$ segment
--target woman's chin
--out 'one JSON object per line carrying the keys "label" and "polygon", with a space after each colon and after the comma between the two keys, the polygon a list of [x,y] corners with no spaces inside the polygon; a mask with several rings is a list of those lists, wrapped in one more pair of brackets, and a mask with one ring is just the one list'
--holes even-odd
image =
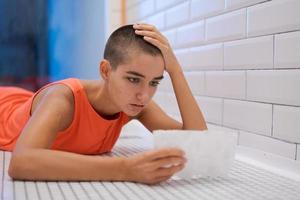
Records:
{"label": "woman's chin", "polygon": [[127,115],[131,117],[137,116],[143,109],[138,108],[140,109],[138,109],[130,107],[123,110],[123,112]]}
{"label": "woman's chin", "polygon": [[140,112],[126,111],[122,111],[128,116],[133,117],[137,116]]}

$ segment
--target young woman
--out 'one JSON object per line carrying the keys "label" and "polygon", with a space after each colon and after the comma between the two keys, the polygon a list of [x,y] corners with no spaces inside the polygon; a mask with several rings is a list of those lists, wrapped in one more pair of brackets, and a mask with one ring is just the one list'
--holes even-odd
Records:
{"label": "young woman", "polygon": [[[104,58],[101,62],[99,69],[102,80],[90,80],[68,79],[52,83],[42,88],[38,92],[34,93],[18,88],[10,87],[0,87],[0,150],[13,151],[8,173],[12,178],[25,180],[102,181],[129,181],[153,184],[169,179],[172,175],[182,169],[185,163],[184,152],[176,148],[167,148],[145,152],[128,157],[108,157],[94,156],[111,150],[119,135],[122,126],[132,119],[137,119],[147,128],[151,131],[159,129],[184,129],[203,130],[207,128],[201,112],[190,90],[180,67],[167,40],[154,26],[146,24],[136,24],[124,26],[118,29],[111,35],[105,47]],[[165,70],[171,79],[182,118],[182,123],[170,118],[152,99]],[[165,169],[166,165],[172,165]]]}

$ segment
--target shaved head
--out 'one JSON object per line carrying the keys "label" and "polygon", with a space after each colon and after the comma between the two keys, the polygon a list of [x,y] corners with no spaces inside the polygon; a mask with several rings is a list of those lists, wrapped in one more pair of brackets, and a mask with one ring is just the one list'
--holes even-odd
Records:
{"label": "shaved head", "polygon": [[113,69],[116,69],[118,65],[128,63],[131,59],[135,59],[132,57],[141,53],[148,54],[154,56],[162,56],[161,51],[155,46],[144,40],[142,36],[135,34],[135,30],[132,25],[126,25],[119,28],[112,33],[109,38],[106,44],[104,52],[104,59],[109,61]]}

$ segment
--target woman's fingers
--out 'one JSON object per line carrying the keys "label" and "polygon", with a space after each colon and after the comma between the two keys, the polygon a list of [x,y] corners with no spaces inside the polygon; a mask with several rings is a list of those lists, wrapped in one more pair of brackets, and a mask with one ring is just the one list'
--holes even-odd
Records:
{"label": "woman's fingers", "polygon": [[149,31],[145,30],[135,30],[135,33],[142,36],[145,36],[156,39],[160,41],[164,44],[167,45],[168,43],[168,41],[161,35],[156,32]]}
{"label": "woman's fingers", "polygon": [[151,184],[155,185],[153,184],[158,184],[162,182],[166,181],[172,177],[170,176],[162,176],[164,177],[159,177],[155,178],[153,183]]}
{"label": "woman's fingers", "polygon": [[153,31],[157,31],[156,27],[152,25],[144,23],[136,23],[132,26],[137,29],[141,29]]}
{"label": "woman's fingers", "polygon": [[156,177],[164,177],[168,176],[170,177],[174,174],[180,171],[184,168],[185,165],[183,164],[178,164],[180,165],[175,165],[168,168],[164,168],[164,167],[157,170],[156,173]]}
{"label": "woman's fingers", "polygon": [[178,172],[184,168],[184,167],[183,163],[182,165],[175,166],[168,168],[162,168],[157,170],[153,175],[153,179],[152,179],[147,183],[150,184],[157,184],[161,182],[165,181],[169,179],[177,172]]}
{"label": "woman's fingers", "polygon": [[167,45],[169,44],[167,38],[158,31],[155,26],[148,24],[142,23],[138,23],[140,24],[134,24],[133,26],[136,31],[136,34],[152,37],[161,41]]}
{"label": "woman's fingers", "polygon": [[181,149],[175,148],[161,148],[161,149],[149,151],[144,153],[144,155],[148,157],[148,159],[153,160],[151,161],[156,160],[162,158],[175,156],[173,157],[183,157],[185,153]]}
{"label": "woman's fingers", "polygon": [[144,40],[145,40],[150,43],[159,48],[162,52],[167,49],[169,48],[169,47],[158,40],[147,36],[144,36]]}
{"label": "woman's fingers", "polygon": [[168,179],[175,173],[182,169],[185,163],[184,152],[177,148],[161,148],[163,149],[154,150],[138,154],[134,156],[128,158],[125,167],[127,171],[128,180],[146,183],[150,184],[154,184]]}
{"label": "woman's fingers", "polygon": [[173,156],[174,157],[170,157],[162,158],[158,160],[153,161],[152,165],[153,165],[154,168],[169,168],[171,166],[178,165],[186,163],[186,158],[183,157]]}

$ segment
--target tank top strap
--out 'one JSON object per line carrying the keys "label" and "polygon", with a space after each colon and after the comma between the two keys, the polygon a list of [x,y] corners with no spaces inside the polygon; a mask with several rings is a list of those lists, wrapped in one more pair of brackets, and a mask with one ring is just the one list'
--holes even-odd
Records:
{"label": "tank top strap", "polygon": [[82,84],[81,84],[79,79],[73,78],[68,78],[70,79],[66,79],[56,82],[54,82],[54,84],[57,83],[61,83],[67,85],[73,92],[73,93],[77,92],[76,93],[80,91],[82,91],[83,87]]}
{"label": "tank top strap", "polygon": [[36,94],[38,93],[42,90],[48,87],[58,84],[63,84],[69,87],[69,88],[74,92],[72,93],[77,92],[81,90],[83,86],[81,84],[79,79],[73,78],[70,78],[66,79],[50,83],[44,86],[37,91]]}

